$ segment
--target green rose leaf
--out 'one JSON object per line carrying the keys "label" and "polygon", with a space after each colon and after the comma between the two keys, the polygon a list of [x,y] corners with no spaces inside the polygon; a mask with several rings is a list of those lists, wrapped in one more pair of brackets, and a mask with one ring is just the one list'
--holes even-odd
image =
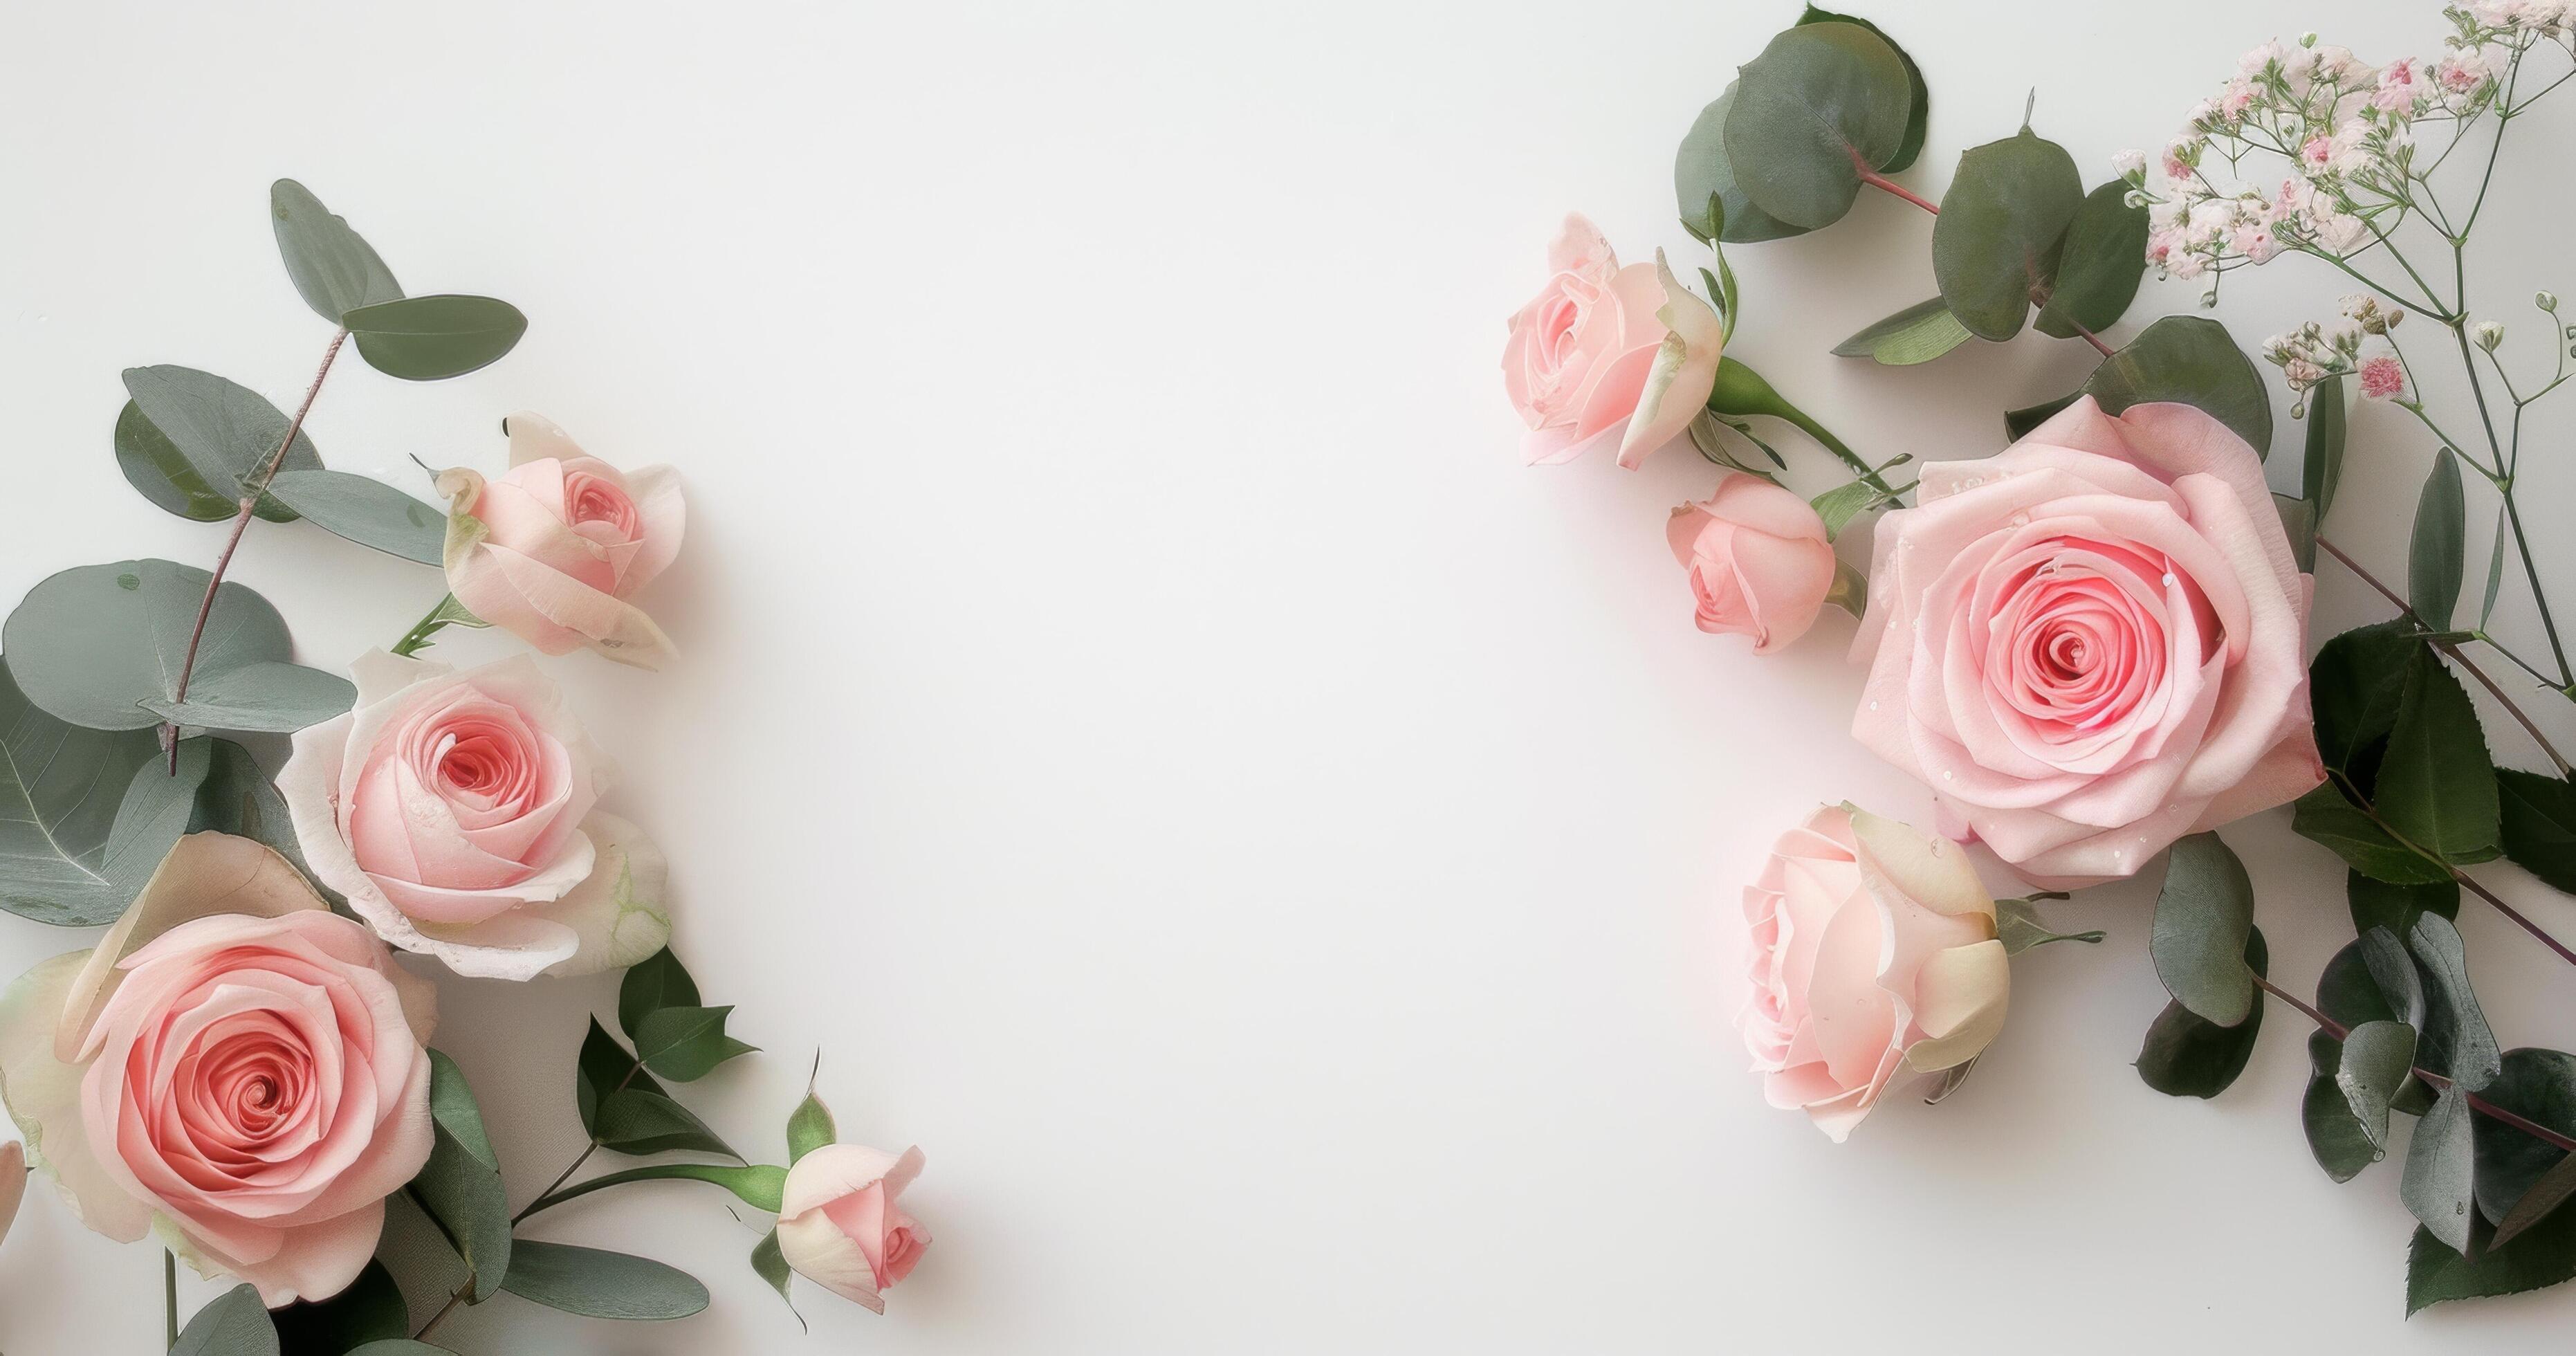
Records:
{"label": "green rose leaf", "polygon": [[2313,505],[2317,522],[2322,523],[2338,490],[2347,432],[2344,376],[2337,374],[2311,388],[2307,398],[2306,428],[2302,472],[2302,497]]}
{"label": "green rose leaf", "polygon": [[701,1001],[700,991],[685,967],[668,945],[628,969],[621,982],[618,1007],[620,1026],[633,1039],[647,1015],[666,1007],[696,1007]]}
{"label": "green rose leaf", "polygon": [[281,471],[270,484],[270,494],[310,522],[352,542],[425,565],[442,564],[447,512],[366,476],[325,469]]}
{"label": "green rose leaf", "polygon": [[290,733],[350,711],[354,702],[354,686],[341,676],[290,663],[269,661],[252,663],[193,678],[185,701],[145,700],[144,707],[164,720],[183,727],[257,732]]}
{"label": "green rose leaf", "polygon": [[[154,558],[63,570],[36,585],[0,628],[0,646],[26,698],[59,719],[101,730],[142,729],[161,722],[146,703],[169,700],[210,576],[205,571]],[[292,649],[283,620],[266,600],[244,585],[229,581],[222,585],[206,625],[191,684],[192,695],[217,675],[252,664],[286,661]]]}
{"label": "green rose leaf", "polygon": [[[2251,1055],[2261,1025],[2263,1006],[2251,1004],[2241,1025],[2221,1026],[2208,1021],[2177,1002],[2169,1002],[2150,1027],[2135,1065],[2141,1077],[2152,1089],[2169,1096],[2216,1097],[2242,1073]],[[2268,974],[2268,949],[2258,927],[2247,931],[2244,953],[2245,963],[2256,976]]]}
{"label": "green rose leaf", "polygon": [[409,1189],[473,1274],[470,1301],[479,1304],[494,1294],[512,1264],[512,1228],[497,1159],[486,1134],[476,1099],[458,1067],[444,1053],[432,1049],[430,1107],[435,1128],[431,1156]]}
{"label": "green rose leaf", "polygon": [[379,256],[341,217],[332,214],[304,186],[291,179],[278,179],[271,187],[271,212],[276,240],[291,281],[308,306],[335,325],[352,309],[399,299],[403,292]]}
{"label": "green rose leaf", "polygon": [[621,1320],[666,1320],[686,1317],[706,1309],[710,1297],[705,1287],[684,1272],[652,1260],[604,1250],[521,1239],[513,1250],[503,1287],[518,1296],[555,1309],[587,1317]]}
{"label": "green rose leaf", "polygon": [[1861,26],[1884,40],[1902,63],[1907,74],[1910,90],[1907,125],[1895,156],[1878,169],[1891,175],[1907,168],[1918,158],[1928,130],[1928,86],[1917,64],[1903,48],[1879,26],[1859,17],[1826,11],[1809,4],[1798,21],[1800,25],[1839,22]]}
{"label": "green rose leaf", "polygon": [[[1761,211],[1744,193],[1727,158],[1724,135],[1726,122],[1736,98],[1737,86],[1731,81],[1718,99],[1704,108],[1681,144],[1676,157],[1675,184],[1683,225],[1704,241],[1713,235],[1726,243],[1751,243],[1802,235],[1808,228],[1789,225]],[[1709,206],[1713,197],[1721,205],[1715,214]]]}
{"label": "green rose leaf", "polygon": [[[120,410],[112,438],[120,469],[132,486],[155,506],[177,516],[200,522],[222,521],[238,512],[237,498],[215,492],[174,443],[146,418],[137,403],[129,399]],[[279,506],[263,503],[273,513]]]}
{"label": "green rose leaf", "polygon": [[2491,860],[2498,853],[2500,809],[2497,781],[2475,711],[2463,686],[2429,647],[2419,647],[2408,663],[2400,701],[2374,791],[2377,813],[2391,833],[2404,842],[2455,864]]}
{"label": "green rose leaf", "polygon": [[712,1007],[665,1007],[646,1014],[635,1029],[636,1053],[653,1072],[680,1082],[695,1081],[729,1060],[757,1049],[725,1034],[725,1025],[733,1006]]}
{"label": "green rose leaf", "polygon": [[2483,1219],[2472,1219],[2475,1261],[2443,1243],[2431,1230],[2418,1227],[2410,1243],[2407,1277],[2407,1311],[2410,1317],[2424,1308],[2442,1302],[2519,1293],[2555,1285],[2576,1277],[2576,1211],[2558,1211],[2507,1245],[2496,1245],[2487,1237]]}
{"label": "green rose leaf", "polygon": [[[2474,1116],[2477,1203],[2488,1218],[2497,1222],[2499,1241],[2508,1241],[2545,1215],[2576,1186],[2576,1175],[2563,1173],[2549,1185],[2551,1194],[2534,1199],[2533,1195],[2570,1156],[2565,1151],[2503,1121],[2484,1115]],[[2502,1054],[2497,1076],[2478,1092],[2482,1100],[2562,1134],[2576,1135],[2576,1055],[2549,1049],[2521,1048]],[[2531,1207],[2523,1220],[2512,1220],[2513,1213],[2528,1200]],[[2504,1227],[2508,1220],[2516,1225],[2509,1235]]]}
{"label": "green rose leaf", "polygon": [[254,1287],[245,1283],[231,1289],[198,1311],[170,1349],[170,1356],[280,1356],[280,1338]]}
{"label": "green rose leaf", "polygon": [[526,330],[526,317],[513,306],[490,297],[442,294],[383,302],[350,310],[343,318],[366,362],[388,375],[412,381],[440,380],[473,372],[508,354]]}
{"label": "green rose leaf", "polygon": [[2463,1092],[2456,1086],[2441,1090],[2432,1108],[2414,1126],[2399,1192],[2406,1207],[2437,1240],[2457,1251],[2467,1253],[2474,1214],[2473,1200],[2474,1154],[2470,1111]]}
{"label": "green rose leaf", "polygon": [[2464,573],[2464,502],[2461,476],[2456,456],[2448,448],[2440,449],[2422,487],[2413,526],[2409,560],[2408,602],[2427,628],[2439,632],[2451,629]]}
{"label": "green rose leaf", "polygon": [[325,1300],[295,1303],[270,1312],[286,1356],[299,1356],[303,1353],[344,1353],[370,1344],[405,1339],[410,1329],[409,1311],[398,1284],[380,1260],[371,1260],[347,1289]]}
{"label": "green rose leaf", "polygon": [[1948,307],[1970,333],[1992,341],[2008,340],[2023,328],[2035,297],[2045,295],[2055,275],[2062,243],[2084,199],[2080,176],[2067,151],[2024,128],[2013,136],[1965,151],[1934,224],[1932,248],[1936,280]]}
{"label": "green rose leaf", "polygon": [[2246,1020],[2258,997],[2246,956],[2254,899],[2250,880],[2239,858],[2213,833],[2203,831],[2175,842],[2153,919],[2150,948],[2158,975],[2177,1003],[2216,1027],[2234,1027]]}
{"label": "green rose leaf", "polygon": [[2252,361],[2235,345],[2218,321],[2200,316],[2168,316],[2154,322],[2128,344],[2103,361],[2081,390],[2094,396],[2104,412],[2116,415],[2136,404],[2168,401],[2190,404],[2211,415],[2247,441],[2260,457],[2268,454],[2272,433],[2270,396]]}
{"label": "green rose leaf", "polygon": [[2452,879],[2448,869],[2414,852],[2399,843],[2329,782],[2310,791],[2293,804],[2293,831],[2337,853],[2353,869],[2380,881],[2396,884],[2430,884]]}
{"label": "green rose leaf", "polygon": [[[2480,1092],[2496,1079],[2501,1067],[2499,1048],[2469,982],[2463,941],[2451,921],[2434,913],[2420,916],[2405,940],[2424,982],[2425,1004],[2418,1063],[2453,1080],[2463,1091]],[[2392,986],[2379,965],[2372,972],[2386,990]],[[2366,959],[2369,939],[2364,938]]]}
{"label": "green rose leaf", "polygon": [[2460,889],[2456,880],[2448,879],[2421,885],[2396,885],[2374,879],[2358,871],[2348,871],[2346,884],[2348,905],[2357,935],[2364,935],[2376,928],[2384,928],[2395,936],[2403,937],[2411,931],[2417,918],[2428,912],[2456,920],[2460,902]]}
{"label": "green rose leaf", "polygon": [[94,926],[113,922],[136,895],[178,835],[160,838],[167,821],[129,819],[125,833],[118,833],[119,813],[134,786],[152,772],[170,781],[155,736],[148,730],[112,732],[84,728],[59,720],[27,701],[7,667],[0,665],[0,907],[40,922],[64,926]]}
{"label": "green rose leaf", "polygon": [[1941,356],[1971,338],[1969,331],[1937,296],[1877,321],[1836,345],[1832,352],[1839,356],[1868,357],[1883,365],[1898,366],[1915,365]]}
{"label": "green rose leaf", "polygon": [[2576,893],[2576,787],[2569,782],[2519,770],[2499,768],[2495,772],[2499,788],[2501,845],[2506,856],[2540,879],[2563,892]]}
{"label": "green rose leaf", "polygon": [[2391,1105],[2411,1076],[2417,1032],[2395,1020],[2380,1020],[2352,1028],[2346,1037],[2334,1077],[2335,1084],[2376,1156],[2385,1151],[2389,1134]]}
{"label": "green rose leaf", "polygon": [[678,1102],[594,1019],[579,1057],[576,1088],[577,1104],[584,1127],[610,1150],[637,1156],[679,1150],[716,1153],[742,1161],[742,1156]]}
{"label": "green rose leaf", "polygon": [[786,1132],[791,1165],[815,1150],[837,1142],[837,1128],[833,1117],[824,1103],[810,1091],[790,1115]]}
{"label": "green rose leaf", "polygon": [[2402,619],[2349,630],[2327,641],[2311,664],[2311,696],[2315,731],[2324,764],[2366,792],[2375,784],[2376,750],[2394,726],[2409,663],[2423,647]]}
{"label": "green rose leaf", "polygon": [[2035,322],[2042,333],[2067,339],[2084,332],[2098,333],[2116,323],[2131,305],[2143,277],[2149,225],[2146,209],[2127,205],[2128,184],[2116,179],[2087,194],[2066,230],[2051,291]]}
{"label": "green rose leaf", "polygon": [[1734,102],[1723,121],[1723,145],[1738,183],[1753,206],[1784,223],[1809,229],[1829,225],[1847,213],[1859,191],[1863,167],[1875,171],[1895,161],[1904,144],[1912,91],[1903,61],[1883,38],[1856,23],[1826,22],[1796,26],[1775,36],[1761,55],[1740,70]]}
{"label": "green rose leaf", "polygon": [[[183,499],[193,507],[208,495],[226,500],[227,507],[211,519],[231,517],[249,483],[287,437],[291,419],[259,393],[214,374],[173,365],[125,369],[123,379],[138,417],[157,439],[129,426],[120,414],[119,457],[129,479],[160,507],[195,518],[204,508],[181,509],[174,502]],[[322,463],[310,437],[298,428],[279,469],[318,470]],[[255,512],[271,522],[291,521],[296,514],[272,495],[264,495]],[[161,475],[158,467],[174,450],[195,478]],[[167,487],[159,490],[137,477],[136,458],[150,463]]]}
{"label": "green rose leaf", "polygon": [[2492,1246],[2502,1247],[2532,1227],[2551,1217],[2576,1191],[2576,1156],[2563,1156],[2518,1199],[2498,1222]]}
{"label": "green rose leaf", "polygon": [[2344,1044],[2329,1033],[2321,1030],[2312,1033],[2308,1042],[2313,1072],[2302,1102],[2302,1124],[2315,1160],[2335,1183],[2347,1182],[2384,1155],[2384,1151],[2366,1132],[2337,1081]]}

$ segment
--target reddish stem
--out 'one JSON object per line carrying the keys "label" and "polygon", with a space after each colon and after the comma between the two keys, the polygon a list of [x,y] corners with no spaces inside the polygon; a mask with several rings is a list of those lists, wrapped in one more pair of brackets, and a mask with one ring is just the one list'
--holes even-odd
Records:
{"label": "reddish stem", "polygon": [[[2471,1109],[2561,1149],[2576,1153],[2576,1140],[2464,1091],[2464,1100]],[[2290,1005],[2339,1041],[2348,1037],[2350,1029],[2258,974],[2254,982],[2266,992]],[[2450,1089],[2453,1080],[2418,1066],[2410,1070],[2414,1075],[2436,1089]]]}
{"label": "reddish stem", "polygon": [[1920,208],[1930,214],[1937,216],[1940,212],[1938,206],[1871,169],[1854,152],[1854,162],[1861,182],[1893,195]]}
{"label": "reddish stem", "polygon": [[[348,336],[347,328],[337,329],[319,367],[280,444],[244,486],[244,492],[229,535],[216,560],[190,635],[189,643],[173,691],[173,703],[184,701],[195,660],[222,580],[259,501],[295,439],[337,355]],[[170,722],[161,728],[168,749],[170,773],[176,775],[178,763],[178,726]]]}

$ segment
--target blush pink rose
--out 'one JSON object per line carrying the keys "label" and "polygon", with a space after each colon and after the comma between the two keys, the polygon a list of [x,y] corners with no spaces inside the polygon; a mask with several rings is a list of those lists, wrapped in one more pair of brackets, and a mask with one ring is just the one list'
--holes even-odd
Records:
{"label": "blush pink rose", "polygon": [[1935,791],[1945,832],[1981,839],[2029,879],[2054,889],[2128,876],[2175,839],[2296,798],[2323,779],[2310,718],[2303,648],[2312,582],[2296,565],[2253,449],[2218,421],[2191,406],[2149,403],[2110,418],[2088,396],[1990,460],[1931,463],[1921,473],[1920,507],[1889,513],[1876,530],[1870,604],[1853,653],[1871,666],[1854,729],[1860,741]]}
{"label": "blush pink rose", "polygon": [[609,658],[638,667],[660,668],[673,652],[661,628],[627,599],[668,566],[680,548],[685,516],[677,475],[662,465],[626,472],[583,452],[558,425],[525,411],[504,420],[510,443],[510,470],[493,480],[461,467],[440,473],[437,489],[451,501],[444,562],[450,590],[467,610],[553,656],[586,646]]}
{"label": "blush pink rose", "polygon": [[1846,807],[1823,807],[1779,840],[1758,881],[1744,892],[1751,994],[1741,1022],[1746,1043],[1773,1107],[1802,1110],[1835,1142],[1843,1141],[1899,1077],[1950,1069],[1980,1054],[2001,1029],[2009,1001],[2009,967],[1996,931],[1994,903],[1961,849],[1904,825]]}
{"label": "blush pink rose", "polygon": [[276,780],[315,878],[344,895],[357,916],[396,947],[437,957],[461,975],[515,979],[590,973],[642,960],[668,940],[663,857],[634,825],[594,808],[611,779],[605,761],[567,710],[555,685],[524,655],[467,671],[378,651],[351,665],[357,694],[352,711],[295,733],[292,754]]}
{"label": "blush pink rose", "polygon": [[1683,432],[1713,390],[1723,342],[1721,321],[1709,304],[1680,285],[1663,263],[1620,266],[1606,238],[1581,215],[1569,215],[1549,255],[1554,277],[1511,321],[1503,363],[1506,392],[1530,429],[1523,449],[1529,464],[1559,464],[1614,445],[1621,465],[1633,468],[1646,455]]}
{"label": "blush pink rose", "polygon": [[1709,632],[1751,636],[1757,653],[1769,653],[1795,640],[1815,622],[1832,588],[1837,565],[1824,523],[1808,501],[1755,475],[1727,474],[1708,501],[1674,508],[1668,523],[1668,540],[1676,559],[1687,571],[1699,629]]}
{"label": "blush pink rose", "polygon": [[430,1061],[423,1047],[436,1017],[434,990],[395,967],[389,950],[360,925],[332,913],[288,862],[255,841],[210,833],[184,837],[98,948],[38,964],[0,997],[0,1095],[76,1215],[93,1230],[128,1243],[154,1229],[201,1272],[249,1281],[269,1306],[336,1295],[356,1278],[376,1250],[388,1196],[418,1173],[431,1151]]}
{"label": "blush pink rose", "polygon": [[923,1168],[924,1157],[916,1147],[897,1155],[859,1145],[837,1144],[813,1149],[789,1168],[776,1232],[782,1256],[796,1272],[877,1313],[885,1311],[881,1292],[907,1277],[931,1241],[926,1231],[898,1205],[898,1197]]}

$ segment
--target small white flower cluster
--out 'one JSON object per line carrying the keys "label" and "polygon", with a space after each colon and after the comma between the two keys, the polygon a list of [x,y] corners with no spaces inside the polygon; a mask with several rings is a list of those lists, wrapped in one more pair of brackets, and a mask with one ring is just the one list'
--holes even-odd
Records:
{"label": "small white flower cluster", "polygon": [[[2113,157],[2113,167],[2132,187],[2131,200],[2152,211],[2147,257],[2167,277],[2194,279],[2245,264],[2263,264],[2290,248],[2343,257],[2367,248],[2395,224],[2380,219],[2404,211],[2417,170],[2413,125],[2422,118],[2471,119],[2493,106],[2500,88],[2498,65],[2537,41],[2575,42],[2576,0],[2476,0],[2468,9],[2447,9],[2455,30],[2438,61],[2403,58],[2377,67],[2308,33],[2295,46],[2269,41],[2241,56],[2236,76],[2192,110],[2184,130],[2157,158],[2162,192],[2149,189],[2147,154],[2132,149]],[[2259,153],[2278,155],[2290,166],[2275,188],[2243,182],[2247,159]]]}
{"label": "small white flower cluster", "polygon": [[2392,348],[2364,357],[2365,337],[2383,337],[2405,319],[2405,311],[2366,295],[2352,295],[2341,299],[2342,318],[2333,322],[2308,322],[2292,334],[2271,336],[2262,345],[2263,356],[2281,369],[2302,415],[2308,390],[2329,378],[2358,372],[2364,395],[2380,400],[2404,394],[2404,367]]}

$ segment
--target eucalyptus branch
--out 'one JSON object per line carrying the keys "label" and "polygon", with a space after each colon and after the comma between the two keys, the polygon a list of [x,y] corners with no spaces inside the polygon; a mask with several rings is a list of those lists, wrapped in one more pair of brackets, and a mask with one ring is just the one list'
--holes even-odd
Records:
{"label": "eucalyptus branch", "polygon": [[2445,871],[2460,888],[2480,897],[2504,917],[2525,931],[2570,965],[2576,965],[2576,949],[2570,948],[2503,900],[2490,889],[2439,854],[2416,843],[2387,822],[2342,772],[2329,772],[2343,797],[2395,843],[2420,859]]}
{"label": "eucalyptus branch", "polygon": [[[2470,1109],[2551,1145],[2576,1153],[2576,1140],[2465,1091],[2462,1098]],[[2263,991],[2293,1008],[2339,1042],[2349,1037],[2350,1029],[2258,973],[2252,979]],[[2455,1086],[2449,1077],[2415,1065],[2409,1071],[2429,1086],[2445,1090]]]}

